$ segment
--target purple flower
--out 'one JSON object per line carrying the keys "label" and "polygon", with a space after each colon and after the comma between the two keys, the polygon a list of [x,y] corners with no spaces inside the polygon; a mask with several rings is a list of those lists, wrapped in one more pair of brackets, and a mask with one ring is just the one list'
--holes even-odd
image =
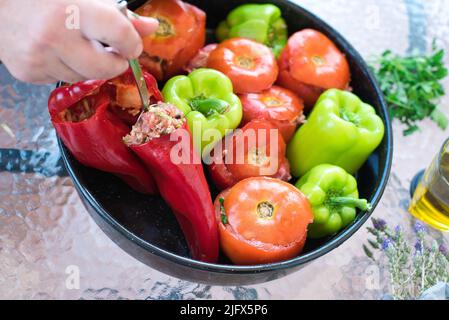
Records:
{"label": "purple flower", "polygon": [[416,253],[420,253],[421,254],[423,249],[421,241],[417,241],[415,245],[415,247]]}
{"label": "purple flower", "polygon": [[449,256],[449,251],[447,247],[443,244],[440,244],[439,249],[440,253],[445,256],[447,256],[445,257]]}
{"label": "purple flower", "polygon": [[382,249],[383,251],[387,251],[394,242],[393,241],[391,238],[385,238],[382,244]]}
{"label": "purple flower", "polygon": [[398,236],[402,233],[402,229],[401,226],[397,225],[399,226],[396,226],[395,230],[396,236]]}
{"label": "purple flower", "polygon": [[415,232],[418,234],[423,234],[427,232],[427,228],[426,227],[423,223],[419,222],[416,222],[414,228]]}
{"label": "purple flower", "polygon": [[386,228],[387,224],[385,220],[381,219],[375,219],[373,218],[372,220],[374,228],[379,231],[384,231]]}

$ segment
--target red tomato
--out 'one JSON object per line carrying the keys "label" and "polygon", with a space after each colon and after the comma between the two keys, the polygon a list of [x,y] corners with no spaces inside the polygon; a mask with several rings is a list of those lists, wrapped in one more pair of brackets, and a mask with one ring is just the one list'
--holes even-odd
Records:
{"label": "red tomato", "polygon": [[296,93],[304,102],[305,106],[308,111],[312,108],[320,96],[324,91],[324,89],[308,85],[304,83],[293,78],[289,70],[288,59],[289,51],[284,49],[280,56],[279,65],[280,69],[277,84]]}
{"label": "red tomato", "polygon": [[[278,172],[281,165],[284,161],[286,152],[286,145],[278,130],[269,122],[265,120],[254,120],[246,125],[243,129],[234,134],[232,147],[233,149],[233,161],[227,166],[232,175],[239,181],[247,178],[261,176],[273,176]],[[274,134],[274,140],[270,139],[272,131]]]}
{"label": "red tomato", "polygon": [[[211,178],[218,189],[222,190],[231,187],[241,180],[252,177],[264,176],[276,178],[286,181],[291,179],[289,162],[286,158],[286,145],[279,131],[269,122],[265,120],[253,120],[242,129],[233,135],[230,150],[226,150],[221,154],[214,155],[212,159],[212,164],[208,166]],[[274,141],[271,141],[271,133],[273,133]],[[276,144],[276,148],[273,148],[272,142]]]}
{"label": "red tomato", "polygon": [[270,48],[264,45],[248,39],[237,38],[224,41],[215,50],[210,53],[208,61],[208,67],[222,72],[228,76],[232,81],[234,86],[235,93],[242,93],[260,92],[270,88],[277,79],[279,69],[275,58]]}
{"label": "red tomato", "polygon": [[144,47],[144,53],[140,59],[143,66],[147,69],[159,80],[165,80],[177,74],[182,73],[183,69],[188,63],[205,44],[206,33],[206,16],[204,12],[192,5],[183,2],[179,0],[151,0],[135,11],[136,13],[143,16],[153,17],[159,20],[160,25],[155,34],[148,36],[143,39]]}
{"label": "red tomato", "polygon": [[253,93],[241,95],[239,96],[243,106],[244,114],[243,124],[246,124],[255,119],[264,119],[271,122],[276,127],[279,129],[286,143],[290,141],[294,134],[299,124],[303,122],[304,118],[303,112],[304,108],[303,102],[292,91],[276,86],[271,87],[271,88],[260,93]]}
{"label": "red tomato", "polygon": [[[211,165],[208,166],[210,176],[215,186],[219,190],[224,190],[229,188],[233,186],[240,181],[230,172],[225,162],[225,156],[226,155],[222,154],[217,157],[213,157],[213,161]],[[280,166],[278,172],[272,178],[278,179],[284,181],[291,181],[290,164],[286,158],[281,161]]]}
{"label": "red tomato", "polygon": [[350,80],[350,70],[349,65],[345,56],[330,39],[320,32],[310,29],[306,29],[296,33],[290,38],[279,59],[280,72],[279,73],[278,84],[295,92],[304,100],[308,108],[312,108],[321,93],[326,89],[335,88],[343,90],[348,88]]}
{"label": "red tomato", "polygon": [[220,241],[222,249],[232,262],[238,265],[254,265],[274,263],[294,258],[301,252],[306,242],[308,225],[313,222],[313,216],[312,209],[308,200],[300,191],[290,184],[275,179],[261,177],[243,180],[218,196],[215,202],[216,215],[219,222]]}

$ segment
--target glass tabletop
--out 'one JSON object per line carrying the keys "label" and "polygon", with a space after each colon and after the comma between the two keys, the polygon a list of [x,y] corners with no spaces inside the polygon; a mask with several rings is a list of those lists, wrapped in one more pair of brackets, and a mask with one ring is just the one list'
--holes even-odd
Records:
{"label": "glass tabletop", "polygon": [[[48,117],[46,103],[52,86],[27,85],[14,80],[1,64],[0,69],[0,298],[23,299],[276,299],[377,299],[386,291],[385,270],[379,269],[365,256],[362,247],[368,236],[364,228],[342,246],[298,272],[286,278],[261,285],[246,287],[216,287],[192,283],[170,277],[147,267],[125,253],[103,234],[85,210],[61,162],[55,135]],[[438,39],[440,45],[449,51],[449,2],[445,0],[364,0],[300,0],[295,2],[314,12],[342,33],[362,54],[367,60],[387,49],[402,53],[418,50],[423,52],[429,49],[434,38]],[[433,122],[425,121],[420,132],[409,138],[403,137],[401,124],[394,122],[395,148],[392,176],[382,201],[373,215],[395,224],[410,225],[412,219],[406,211],[410,201],[408,188],[414,174],[427,166],[449,133],[439,130]],[[448,113],[449,98],[445,98],[441,103],[443,111]],[[449,81],[444,85],[449,91]]]}

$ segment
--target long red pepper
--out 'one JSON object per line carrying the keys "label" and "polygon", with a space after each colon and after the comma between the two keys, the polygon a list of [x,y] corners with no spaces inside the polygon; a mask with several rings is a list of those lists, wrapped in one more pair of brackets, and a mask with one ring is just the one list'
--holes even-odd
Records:
{"label": "long red pepper", "polygon": [[48,103],[48,108],[51,118],[57,117],[60,113],[65,111],[69,108],[75,105],[81,101],[85,98],[97,94],[107,81],[105,80],[89,80],[82,82],[76,83],[72,85],[64,85],[59,87],[52,92],[49,98]]}
{"label": "long red pepper", "polygon": [[[157,189],[151,176],[140,161],[126,146],[121,138],[129,132],[129,127],[108,109],[111,101],[108,94],[102,89],[106,81],[88,81],[58,88],[51,94],[48,104],[52,122],[58,135],[77,160],[86,166],[114,174],[120,177],[131,187],[137,191],[148,194],[157,194]],[[64,117],[64,113],[72,111],[76,113],[85,108],[92,114],[88,114],[86,119],[79,121],[70,121]]]}
{"label": "long red pepper", "polygon": [[[180,137],[187,132],[191,140],[187,126],[182,127],[171,134],[161,136],[141,145],[131,145],[130,147],[140,158],[145,164],[155,179],[161,195],[173,211],[183,231],[190,249],[192,257],[198,260],[213,263],[217,261],[219,251],[218,228],[209,187],[201,164],[187,163],[175,164],[170,157],[173,149],[178,145],[180,141],[171,141],[171,137]],[[191,142],[188,147],[184,146],[183,152],[187,147],[189,159],[194,160],[194,152],[193,145]]]}

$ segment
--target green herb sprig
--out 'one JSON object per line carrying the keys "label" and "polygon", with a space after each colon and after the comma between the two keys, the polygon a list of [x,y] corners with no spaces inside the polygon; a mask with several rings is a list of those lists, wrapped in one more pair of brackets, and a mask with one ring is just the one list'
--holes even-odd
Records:
{"label": "green herb sprig", "polygon": [[428,118],[432,119],[441,129],[445,130],[449,124],[448,118],[438,108],[439,99],[446,94],[441,82],[448,74],[448,69],[445,67],[444,60],[445,51],[437,49],[434,41],[432,53],[429,56],[425,55],[415,55],[404,57],[394,54],[391,50],[386,51],[373,63],[371,67],[377,79],[389,105],[390,117],[398,119],[408,127],[403,134],[407,136],[412,134],[419,130],[418,122]]}
{"label": "green herb sprig", "polygon": [[[373,227],[368,227],[367,230],[375,239],[368,239],[368,244],[363,246],[363,250],[368,257],[380,265],[384,266],[384,259],[381,257],[386,257],[387,262],[386,264],[389,273],[391,294],[394,299],[401,300],[417,299],[427,290],[441,282],[445,282],[449,283],[449,252],[444,243],[439,243],[429,237],[427,228],[421,223],[417,222],[414,227],[416,238],[415,244],[410,244],[403,231],[399,226],[392,230],[383,219],[372,219]],[[376,252],[382,253],[376,256]]]}

